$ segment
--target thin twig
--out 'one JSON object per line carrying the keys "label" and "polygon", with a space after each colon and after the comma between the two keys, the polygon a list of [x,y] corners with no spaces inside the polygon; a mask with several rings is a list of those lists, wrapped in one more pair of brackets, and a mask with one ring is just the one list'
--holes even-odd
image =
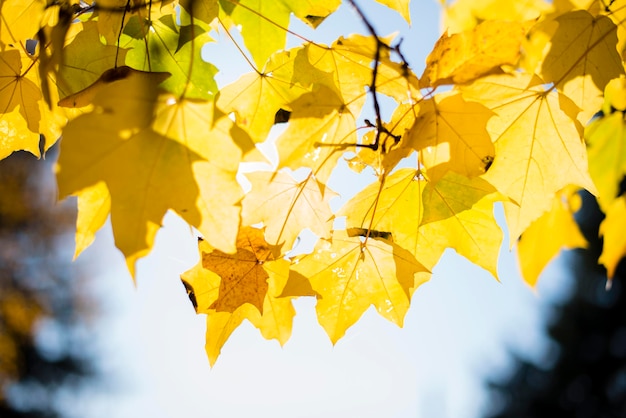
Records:
{"label": "thin twig", "polygon": [[132,0],[127,0],[127,2],[122,15],[121,23],[120,28],[117,39],[117,47],[115,57],[114,68],[118,68],[118,59],[120,47],[120,42],[123,31],[126,15],[126,14],[130,7],[130,1]]}
{"label": "thin twig", "polygon": [[349,3],[353,8],[376,41],[376,47],[374,57],[374,66],[372,72],[372,80],[369,89],[370,94],[372,95],[374,108],[376,119],[376,125],[375,123],[376,132],[375,141],[371,144],[361,144],[360,146],[369,148],[374,151],[378,150],[380,143],[380,136],[384,128],[382,122],[380,107],[376,90],[376,85],[381,48],[388,47],[385,43],[381,41],[376,31],[372,25],[354,0],[348,0]]}

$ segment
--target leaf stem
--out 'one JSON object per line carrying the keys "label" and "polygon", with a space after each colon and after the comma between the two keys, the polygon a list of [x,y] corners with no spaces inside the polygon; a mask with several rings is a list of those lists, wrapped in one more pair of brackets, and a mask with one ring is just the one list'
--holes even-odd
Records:
{"label": "leaf stem", "polygon": [[261,72],[249,58],[237,42],[233,37],[220,18],[218,17],[217,19],[219,23],[225,31],[230,40],[231,40],[237,49],[252,69],[259,75],[263,75]]}

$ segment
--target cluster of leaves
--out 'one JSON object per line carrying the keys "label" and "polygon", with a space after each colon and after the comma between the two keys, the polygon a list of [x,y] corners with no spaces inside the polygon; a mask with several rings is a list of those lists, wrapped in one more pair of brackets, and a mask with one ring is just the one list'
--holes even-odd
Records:
{"label": "cluster of leaves", "polygon": [[[503,204],[512,247],[516,242],[524,278],[533,286],[542,269],[561,249],[587,245],[572,217],[579,205],[577,191],[584,188],[597,196],[607,216],[601,229],[606,242],[600,260],[611,275],[626,249],[626,238],[619,232],[626,218],[626,197],[617,195],[626,167],[623,150],[626,95],[623,60],[626,41],[626,0],[576,0],[508,2],[459,0],[444,7],[446,31],[433,47],[421,77],[412,72],[395,38],[379,36],[353,0],[347,0],[368,30],[367,35],[343,36],[326,46],[289,31],[291,15],[314,27],[336,10],[341,1],[182,0],[175,1],[105,0],[88,5],[75,0],[3,0],[0,29],[1,157],[21,148],[38,155],[64,133],[56,172],[60,197],[78,196],[77,255],[89,245],[110,214],[115,241],[133,274],[136,260],[149,252],[165,212],[174,211],[200,233],[200,263],[182,277],[197,312],[207,314],[207,352],[212,363],[232,331],[246,318],[266,337],[284,342],[289,338],[293,315],[292,298],[315,296],[319,321],[335,343],[371,304],[382,316],[401,326],[414,290],[427,279],[447,247],[497,276],[497,261],[504,234],[494,218],[494,203]],[[211,31],[226,31],[234,48],[248,60],[252,71],[228,86],[218,86],[214,78],[218,68],[202,59],[201,46],[211,40]],[[346,151],[350,168],[376,174],[376,179],[333,214],[328,203],[335,195],[326,182]],[[266,141],[275,123],[287,123],[275,144],[279,156],[276,170],[247,173],[252,188],[246,193],[235,178],[241,162],[263,160],[255,145]],[[290,257],[290,251],[305,229],[319,237],[313,253]],[[410,22],[408,0],[378,0]],[[379,101],[381,94],[394,100],[397,106],[389,121],[382,120]],[[374,120],[359,120],[368,97],[373,104]],[[288,32],[302,40],[298,46],[285,50]],[[345,217],[345,228],[334,227],[337,217]],[[292,171],[305,167],[306,175],[297,178]],[[242,46],[229,34],[240,31]]]}

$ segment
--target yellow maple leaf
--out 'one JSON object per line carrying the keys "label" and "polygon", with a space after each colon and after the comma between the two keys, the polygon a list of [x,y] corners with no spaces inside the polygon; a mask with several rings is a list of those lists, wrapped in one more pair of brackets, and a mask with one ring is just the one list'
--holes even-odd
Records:
{"label": "yellow maple leaf", "polygon": [[380,3],[398,12],[406,21],[410,26],[411,22],[409,4],[410,0],[376,0]]}
{"label": "yellow maple leaf", "polygon": [[218,0],[211,0],[203,1],[199,2],[194,0],[179,0],[179,3],[182,8],[186,10],[188,14],[207,23],[211,23],[218,15],[219,9]]}
{"label": "yellow maple leaf", "polygon": [[[317,44],[308,44],[303,52],[307,52],[309,67],[303,63],[297,68],[298,74],[305,71],[309,72],[312,67],[316,73],[326,74],[324,78],[317,75],[310,81],[323,84],[336,91],[353,114],[359,114],[366,94],[365,87],[372,84],[372,64],[377,52],[379,60],[377,70],[376,91],[394,98],[399,103],[409,102],[414,103],[421,98],[418,77],[403,63],[391,61],[390,46],[394,39],[393,35],[379,39],[380,45],[373,37],[355,34],[348,37],[340,37],[329,47]],[[309,78],[305,76],[299,77],[305,80]]]}
{"label": "yellow maple leaf", "polygon": [[620,183],[626,173],[626,124],[622,113],[626,108],[626,79],[622,77],[614,80],[607,84],[603,109],[604,113],[602,117],[592,121],[585,129],[585,137],[588,147],[589,171],[598,191],[597,200],[601,209],[606,212],[618,195]]}
{"label": "yellow maple leaf", "polygon": [[320,24],[323,19],[335,10],[340,4],[340,0],[285,0],[268,2],[261,0],[241,0],[231,1],[225,2],[220,2],[220,7],[240,29],[245,44],[256,65],[260,69],[274,52],[285,47],[290,17],[292,12],[302,20],[314,27]]}
{"label": "yellow maple leaf", "polygon": [[[356,227],[392,233],[393,242],[408,250],[428,269],[432,269],[438,260],[438,256],[432,251],[432,247],[421,245],[421,241],[425,239],[419,228],[422,219],[423,207],[421,200],[426,181],[417,169],[411,168],[401,168],[391,174],[383,177],[367,186],[345,204],[337,213],[337,217],[346,216],[346,224],[348,228]],[[422,248],[427,248],[428,255],[418,251]]]}
{"label": "yellow maple leaf", "polygon": [[511,246],[532,221],[549,209],[554,194],[570,184],[584,188],[595,194],[596,190],[588,172],[587,155],[584,143],[581,138],[581,125],[576,121],[577,107],[564,96],[545,90],[540,79],[526,75],[503,75],[486,77],[459,88],[467,100],[479,102],[497,114],[488,121],[487,128],[495,143],[495,160],[483,177],[513,202],[504,202],[505,212],[510,233]]}
{"label": "yellow maple leaf", "polygon": [[502,237],[502,232],[493,215],[493,203],[504,198],[489,184],[481,178],[468,179],[451,171],[437,182],[429,182],[419,170],[403,168],[386,177],[383,186],[378,182],[373,183],[360,192],[341,209],[336,216],[346,216],[346,226],[390,232],[395,243],[411,252],[417,260],[429,269],[434,267],[446,248],[452,248],[472,262],[484,268],[497,277],[497,263]]}
{"label": "yellow maple leaf", "polygon": [[289,103],[309,90],[299,84],[293,84],[292,79],[294,72],[294,61],[299,49],[280,52],[272,56],[262,72],[258,71],[244,75],[234,82],[221,89],[217,101],[218,107],[227,113],[235,112],[236,120],[238,125],[247,131],[255,142],[264,142],[274,122],[276,113],[281,109],[290,110]]}
{"label": "yellow maple leaf", "polygon": [[[81,30],[76,33],[64,48],[63,53],[63,60],[59,67],[56,81],[61,101],[68,96],[75,94],[95,84],[98,79],[108,80],[104,74],[112,75],[111,73],[122,68],[129,68],[115,65],[124,62],[126,50],[110,45],[104,45],[100,40],[96,22],[85,22],[72,27],[81,26]],[[85,105],[90,103],[95,93],[89,98],[84,100]],[[83,107],[78,104],[74,104],[75,107]]]}
{"label": "yellow maple leaf", "polygon": [[465,101],[459,93],[451,95],[447,94],[440,94],[430,99],[421,102],[418,116],[408,135],[408,144],[419,152],[419,161],[427,168],[429,179],[435,182],[446,174],[450,170],[471,178],[486,173],[489,162],[493,160],[495,153],[494,146],[486,128],[487,122],[495,114],[480,103]]}
{"label": "yellow maple leaf", "polygon": [[422,242],[441,254],[447,248],[452,248],[459,254],[488,271],[498,279],[497,268],[498,260],[503,234],[494,217],[493,208],[496,201],[506,200],[492,185],[479,177],[469,179],[453,172],[449,172],[437,182],[430,181],[425,187],[422,195],[423,213],[419,228],[421,234],[427,239]]}
{"label": "yellow maple leaf", "polygon": [[522,235],[517,245],[518,259],[523,279],[530,287],[535,287],[541,273],[545,267],[562,249],[587,248],[587,242],[580,230],[573,216],[580,207],[582,203],[576,188],[569,187],[559,192],[554,198],[551,209],[534,221],[530,225]]}
{"label": "yellow maple leaf", "polygon": [[245,303],[249,303],[258,308],[259,312],[263,312],[263,303],[267,289],[268,273],[265,269],[265,264],[277,259],[276,248],[266,243],[263,237],[263,231],[257,228],[241,227],[236,242],[237,252],[233,254],[228,254],[218,250],[214,250],[202,254],[202,266],[216,273],[221,279],[218,298],[209,308],[219,311],[226,311],[232,313],[240,306]]}
{"label": "yellow maple leaf", "polygon": [[256,149],[250,137],[217,108],[213,101],[190,100],[178,100],[171,94],[160,96],[156,111],[156,118],[153,123],[153,130],[182,144],[188,149],[202,157],[202,160],[192,163],[192,168],[199,191],[196,206],[200,216],[196,216],[192,211],[178,212],[187,222],[196,227],[211,245],[225,252],[234,251],[240,216],[240,202],[244,194],[236,179],[236,173],[244,153],[254,155]]}
{"label": "yellow maple leaf", "polygon": [[542,0],[520,0],[514,1],[488,0],[458,0],[451,2],[448,0],[444,6],[443,23],[443,27],[448,29],[452,33],[460,32],[474,28],[483,21],[490,20],[525,21],[537,19],[551,11],[552,7],[552,3]]}
{"label": "yellow maple leaf", "polygon": [[[267,275],[266,289],[261,310],[261,314],[257,306],[246,302],[235,308],[233,312],[216,310],[216,304],[220,299],[220,293],[225,286],[219,275],[203,266],[204,261],[200,261],[196,266],[181,275],[183,281],[196,312],[207,314],[206,350],[211,366],[215,363],[224,344],[235,329],[246,319],[259,329],[265,339],[277,339],[282,345],[287,341],[291,333],[292,319],[295,314],[290,297],[278,297],[284,287],[289,273],[289,261],[282,259],[273,259],[261,264]],[[256,253],[265,251],[267,245],[258,234],[263,233],[249,230],[245,228],[240,238],[245,238],[249,231],[253,239],[247,242],[243,239],[239,241],[244,247]],[[203,259],[215,251],[205,240],[199,240],[199,252]]]}
{"label": "yellow maple leaf", "polygon": [[[151,19],[158,19],[159,7],[149,7],[149,3],[147,3],[142,0],[100,0],[94,14],[100,35],[105,39],[107,44],[111,45],[115,45],[118,39],[119,35],[123,32],[123,28],[133,16],[139,16],[143,22],[147,23]],[[122,12],[127,8],[127,12]],[[153,13],[152,17],[149,12]]]}
{"label": "yellow maple leaf", "polygon": [[279,157],[279,167],[288,167],[294,169],[302,167],[310,167],[320,182],[326,183],[338,160],[345,150],[355,146],[357,139],[354,116],[339,96],[332,90],[323,85],[316,88],[311,92],[304,94],[289,105],[292,111],[287,129],[279,137],[276,141]]}
{"label": "yellow maple leaf", "polygon": [[297,272],[308,278],[318,297],[316,308],[318,319],[334,344],[345,334],[346,330],[356,322],[370,305],[374,305],[380,315],[399,326],[402,326],[404,317],[408,309],[412,292],[429,278],[428,270],[423,266],[407,251],[392,243],[373,239],[363,240],[363,236],[348,237],[345,231],[335,231],[331,240],[320,240],[313,253],[300,259],[291,268]]}
{"label": "yellow maple leaf", "polygon": [[262,222],[265,228],[265,240],[273,245],[281,245],[284,252],[291,249],[297,237],[304,228],[308,228],[316,235],[323,238],[329,238],[331,234],[332,221],[333,215],[329,205],[329,200],[338,195],[328,188],[322,185],[311,175],[301,181],[296,181],[289,173],[279,172],[254,172],[246,175],[252,186],[251,191],[246,194],[242,202],[242,225],[251,225]]}
{"label": "yellow maple leaf", "polygon": [[37,31],[40,29],[41,21],[43,17],[47,2],[43,0],[3,0],[0,4],[1,6],[0,17],[0,45],[4,51],[6,46],[18,47],[20,45],[25,45],[26,40],[36,38]]}
{"label": "yellow maple leaf", "polygon": [[606,212],[606,216],[600,225],[599,234],[604,238],[603,249],[598,262],[606,267],[608,278],[613,279],[615,271],[620,261],[626,254],[626,236],[624,232],[626,229],[626,196],[622,196],[614,200]]}
{"label": "yellow maple leaf", "polygon": [[21,49],[8,48],[0,52],[0,117],[0,129],[6,139],[2,141],[0,148],[0,159],[4,158],[16,150],[27,150],[36,156],[40,156],[40,134],[45,136],[44,151],[48,149],[56,142],[60,135],[60,127],[65,123],[65,117],[55,108],[51,109],[44,100],[40,85],[37,59],[28,55]]}
{"label": "yellow maple leaf", "polygon": [[[276,143],[280,159],[279,166],[293,168],[304,166],[312,168],[315,175],[322,183],[326,182],[337,161],[346,150],[355,148],[357,138],[355,116],[360,113],[367,94],[366,86],[372,83],[372,71],[371,66],[378,46],[374,38],[360,35],[353,35],[347,38],[340,37],[329,47],[316,44],[308,44],[299,51],[294,59],[294,70],[303,86],[313,90],[300,96],[287,106],[292,112],[287,130],[280,136]],[[392,62],[389,57],[389,47],[381,49],[376,86],[379,93],[388,95],[400,103],[407,101],[412,103],[420,97],[417,77],[400,63]],[[382,41],[392,42],[390,38]]]}
{"label": "yellow maple leaf", "polygon": [[86,188],[77,193],[77,206],[78,210],[76,223],[75,246],[74,260],[88,247],[94,242],[96,232],[104,225],[109,215],[111,206],[111,198],[105,182],[99,182],[94,185]]}
{"label": "yellow maple leaf", "polygon": [[[164,214],[169,209],[173,209],[192,225],[200,229],[214,246],[224,251],[234,251],[239,212],[237,204],[242,194],[235,177],[241,150],[232,141],[229,131],[232,124],[226,117],[213,121],[211,103],[199,105],[172,103],[169,95],[157,110],[159,123],[152,127],[158,91],[156,87],[164,78],[164,74],[133,71],[125,78],[106,85],[94,98],[94,110],[71,121],[64,131],[64,145],[59,159],[57,177],[61,197],[76,193],[101,181],[105,182],[111,196],[111,218],[116,244],[126,257],[129,268],[134,273],[134,262],[149,251]],[[172,115],[186,114],[186,126]],[[208,142],[203,135],[210,137]]]}
{"label": "yellow maple leaf", "polygon": [[545,82],[552,82],[580,108],[581,112],[579,119],[582,123],[586,123],[602,104],[602,93],[607,83],[614,78],[624,74],[624,70],[620,55],[616,49],[617,39],[617,26],[606,16],[593,16],[585,10],[576,10],[557,17],[558,27],[551,39],[551,46],[543,62],[541,75]]}
{"label": "yellow maple leaf", "polygon": [[520,57],[520,48],[528,30],[534,22],[485,21],[474,28],[457,34],[450,35],[446,32],[440,37],[426,60],[427,65],[420,79],[420,87],[434,87],[444,84],[456,84],[465,83],[488,74],[501,72],[501,65],[516,65]]}

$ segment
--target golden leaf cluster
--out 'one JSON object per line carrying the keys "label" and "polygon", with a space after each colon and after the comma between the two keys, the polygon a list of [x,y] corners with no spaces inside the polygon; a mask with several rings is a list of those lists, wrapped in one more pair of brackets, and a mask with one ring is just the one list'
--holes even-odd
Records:
{"label": "golden leaf cluster", "polygon": [[[318,320],[335,343],[372,304],[379,314],[401,327],[414,290],[425,281],[448,247],[496,276],[503,233],[494,216],[494,205],[503,205],[511,246],[517,245],[523,278],[533,287],[546,264],[562,249],[587,245],[573,218],[583,189],[595,195],[607,216],[601,228],[605,244],[601,259],[611,278],[626,249],[623,233],[626,205],[619,186],[626,172],[625,143],[626,86],[624,64],[626,37],[623,27],[626,0],[573,2],[458,0],[449,5],[443,2],[445,31],[432,49],[421,77],[408,66],[401,45],[393,36],[347,34],[326,45],[301,37],[298,46],[285,48],[292,15],[314,28],[339,7],[340,1],[183,0],[177,1],[105,0],[90,5],[72,0],[55,2],[6,0],[1,3],[0,46],[0,159],[19,149],[39,155],[63,136],[56,172],[60,197],[78,196],[76,255],[92,243],[96,231],[110,218],[115,240],[133,274],[136,261],[150,251],[165,212],[172,210],[200,233],[200,264],[181,276],[197,311],[207,315],[207,351],[213,363],[232,331],[247,318],[267,338],[288,341],[294,314],[292,298],[316,297]],[[220,87],[215,80],[218,68],[201,57],[201,49],[216,29],[231,35],[233,50],[244,55],[252,70],[231,84]],[[327,183],[342,158],[357,172],[375,173],[375,179],[336,212],[330,209],[334,193]],[[264,161],[255,145],[275,141],[278,159],[276,170],[247,173],[249,191],[236,178],[241,162]],[[307,230],[319,238],[312,253],[295,255],[292,250]],[[409,22],[409,0],[378,0]],[[383,120],[377,102],[384,95],[397,105],[389,120]],[[277,138],[270,136],[273,126],[287,124]],[[360,120],[363,111],[375,116]]]}

